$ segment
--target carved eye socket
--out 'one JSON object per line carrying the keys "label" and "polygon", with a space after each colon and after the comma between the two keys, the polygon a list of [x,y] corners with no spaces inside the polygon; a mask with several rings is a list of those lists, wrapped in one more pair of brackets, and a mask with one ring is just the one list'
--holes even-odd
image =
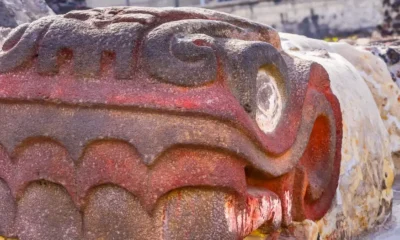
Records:
{"label": "carved eye socket", "polygon": [[275,77],[267,71],[262,69],[258,72],[257,79],[257,93],[256,98],[257,104],[256,117],[256,121],[261,130],[265,133],[273,132],[277,125],[281,116],[283,107],[283,97],[279,89],[277,78]]}

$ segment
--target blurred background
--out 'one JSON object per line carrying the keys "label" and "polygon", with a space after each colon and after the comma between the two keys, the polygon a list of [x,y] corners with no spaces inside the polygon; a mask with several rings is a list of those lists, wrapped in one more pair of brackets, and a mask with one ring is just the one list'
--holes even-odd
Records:
{"label": "blurred background", "polygon": [[[250,19],[273,27],[280,31],[304,35],[309,37],[335,41],[341,38],[357,37],[367,37],[377,38],[400,34],[400,16],[399,12],[400,0],[45,0],[0,0],[0,26],[2,26],[1,19],[7,15],[7,11],[11,14],[16,14],[24,8],[17,9],[16,2],[31,5],[33,14],[40,14],[47,11],[46,2],[54,13],[61,14],[77,9],[86,9],[98,7],[115,6],[182,7],[201,7],[225,12]],[[13,27],[13,23],[8,23],[8,27]],[[17,19],[17,24],[21,22]]]}

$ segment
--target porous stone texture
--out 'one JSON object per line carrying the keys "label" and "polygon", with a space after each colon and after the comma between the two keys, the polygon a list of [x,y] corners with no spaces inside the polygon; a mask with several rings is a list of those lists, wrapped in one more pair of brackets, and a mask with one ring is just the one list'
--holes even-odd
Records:
{"label": "porous stone texture", "polygon": [[380,59],[365,51],[355,49],[344,43],[327,43],[322,41],[309,39],[301,36],[286,34],[281,34],[283,49],[290,55],[320,63],[327,71],[330,77],[332,90],[338,98],[342,107],[343,127],[342,160],[339,184],[334,203],[329,212],[318,222],[320,238],[325,239],[349,239],[386,222],[391,213],[391,206],[393,194],[392,187],[394,176],[394,169],[391,154],[390,139],[378,108],[367,84],[371,84],[382,76],[390,80],[390,75],[385,66]]}
{"label": "porous stone texture", "polygon": [[389,134],[393,161],[398,175],[400,172],[400,88],[400,54],[399,39],[395,37],[394,38],[368,39],[360,39],[354,40],[344,39],[340,42],[347,42],[354,46],[343,44],[330,44],[333,49],[351,63],[357,69],[369,88],[380,112],[381,117]]}
{"label": "porous stone texture", "polygon": [[23,23],[28,23],[38,19],[42,17],[54,14],[52,10],[49,8],[44,0],[0,0],[0,27],[15,27]]}
{"label": "porous stone texture", "polygon": [[[291,57],[283,53],[275,31],[252,23],[207,11],[130,9],[125,11],[112,9],[106,14],[100,10],[85,13],[75,12],[58,21],[51,18],[41,21],[44,25],[55,22],[50,30],[42,28],[40,24],[22,27],[13,34],[17,39],[22,38],[18,54],[8,53],[9,46],[1,54],[4,74],[0,80],[3,92],[0,108],[2,125],[7,126],[1,134],[2,144],[9,150],[1,149],[0,207],[6,214],[0,215],[0,233],[27,239],[77,239],[83,235],[88,239],[125,239],[133,237],[154,239],[153,235],[169,239],[232,239],[247,233],[261,225],[273,227],[290,225],[292,216],[295,220],[313,216],[315,222],[308,220],[292,224],[280,235],[302,239],[348,239],[385,222],[389,216],[392,195],[393,169],[388,135],[379,113],[386,113],[386,105],[378,108],[365,82],[371,87],[381,78],[387,79],[388,73],[377,58],[343,44],[329,44],[296,36],[282,34],[283,48]],[[251,129],[250,134],[256,138],[274,131],[277,126],[269,112],[283,111],[282,97],[276,91],[281,85],[262,84],[280,80],[278,75],[268,76],[272,69],[257,69],[252,66],[272,61],[285,76],[288,67],[288,79],[283,79],[285,83],[294,82],[299,83],[295,89],[303,95],[309,79],[311,91],[324,91],[326,97],[332,97],[324,68],[301,59],[317,62],[325,68],[330,78],[330,86],[340,102],[343,120],[342,160],[339,185],[333,205],[321,221],[319,216],[331,204],[331,197],[326,197],[322,210],[302,211],[309,202],[293,201],[304,196],[297,191],[290,192],[291,182],[305,176],[297,171],[299,166],[308,170],[308,159],[327,159],[332,157],[325,154],[341,148],[332,146],[332,137],[313,132],[328,132],[324,126],[333,126],[322,121],[307,122],[308,134],[303,133],[299,137],[310,146],[296,152],[297,159],[302,155],[294,175],[289,172],[286,178],[276,183],[259,173],[247,171],[245,177],[243,167],[255,164],[259,170],[279,176],[291,169],[286,165],[268,165],[256,159],[266,159],[250,142],[234,129],[217,122],[182,113],[189,111],[232,121],[265,115],[274,125],[264,125],[257,122],[264,133]],[[85,60],[82,65],[71,66],[71,59],[67,52],[55,66],[48,56],[66,46],[75,52],[81,48],[69,36],[58,41],[60,45],[51,51],[36,53],[21,51],[33,48],[28,36],[39,31],[48,31],[58,36],[62,30],[71,30],[72,20],[83,30],[79,34],[96,33],[80,39],[91,37],[94,43],[108,42],[114,30],[127,29],[126,35],[146,27],[156,28],[144,39],[147,45],[142,56],[154,60],[138,66],[144,67],[132,82],[132,72],[123,66],[128,62],[117,62],[113,73],[109,62],[88,62],[86,56],[74,56],[76,61]],[[225,50],[221,46],[232,46],[227,51],[237,58],[222,57],[233,62],[225,65],[232,75],[220,81],[230,80],[231,88],[217,91],[213,99],[212,91],[221,87],[213,84],[213,75],[222,73],[212,64],[199,69],[170,58],[156,42],[178,30],[178,26],[191,31],[171,42],[176,55],[181,58],[194,51],[191,61],[197,61],[200,56],[215,60],[205,46],[214,46],[219,54]],[[320,167],[307,173],[318,183],[324,182],[326,192],[335,191],[335,182],[328,184],[334,173],[330,174],[328,163],[321,161]],[[220,19],[223,23],[204,25],[190,25],[162,22],[170,16],[190,18]],[[324,98],[314,97],[305,102],[306,121],[314,108],[331,118],[338,117],[323,106]],[[13,72],[16,67],[30,61],[41,61],[42,67]],[[215,148],[195,148],[169,149],[168,145],[202,145],[208,144]],[[251,82],[257,80],[257,86],[243,86],[234,82],[238,75]],[[240,26],[231,34],[216,31],[220,25],[232,29],[226,22]],[[263,34],[243,35],[241,40],[232,41],[243,29],[256,32],[264,30]],[[241,114],[240,118],[235,115],[211,115],[215,112],[223,112],[233,107]],[[119,56],[125,47],[132,50],[134,45],[118,45],[111,49]],[[51,35],[41,39],[39,46],[45,49],[53,39]],[[261,44],[256,46],[246,45],[248,40],[270,42],[273,47]],[[278,107],[270,109],[265,96],[272,96]],[[234,71],[238,66],[256,70],[250,74]],[[191,68],[195,76],[187,76],[179,71]],[[103,53],[87,51],[87,55],[99,58]],[[157,26],[162,23],[173,29],[172,33]],[[318,188],[306,194],[319,196],[322,192]],[[254,103],[248,99],[249,95],[261,96]],[[217,41],[221,36],[230,40],[220,45]],[[211,109],[204,108],[210,99],[215,102]],[[108,104],[108,108],[94,108],[93,104]],[[182,98],[181,94],[194,90],[195,94]],[[94,16],[93,24],[102,30],[84,22]],[[219,103],[221,94],[231,101]],[[165,113],[172,109],[180,111],[179,115]],[[295,113],[304,106],[296,105],[291,111]],[[182,64],[176,69],[170,69],[171,63]],[[137,112],[138,106],[152,111]],[[17,98],[17,102],[7,103],[8,98]],[[243,153],[241,157],[231,155],[235,151]],[[50,79],[55,83],[50,88],[46,85]],[[151,66],[155,61],[161,69],[155,69]],[[245,184],[265,188],[255,190]],[[84,81],[76,83],[73,74]],[[115,92],[102,92],[103,87]],[[232,190],[243,198],[232,195]],[[244,54],[250,48],[257,50]],[[118,39],[124,43],[125,35]],[[103,14],[111,19],[104,21]],[[175,99],[171,103],[164,99]]]}
{"label": "porous stone texture", "polygon": [[357,69],[372,93],[373,97],[380,112],[380,115],[387,130],[389,135],[393,161],[395,165],[396,173],[400,173],[400,162],[399,158],[400,150],[400,88],[399,90],[400,83],[399,79],[400,75],[399,68],[399,56],[398,49],[385,46],[361,46],[353,47],[346,44],[332,44],[334,50],[349,61]]}
{"label": "porous stone texture", "polygon": [[400,48],[399,46],[400,40],[396,38],[390,39],[385,39],[373,41],[366,41],[356,42],[357,48],[362,49],[369,51],[376,56],[378,56],[384,61],[388,68],[391,75],[392,80],[400,87]]}
{"label": "porous stone texture", "polygon": [[[28,24],[22,24],[9,33],[0,52],[0,125],[4,126],[0,134],[0,178],[5,183],[1,191],[2,206],[10,217],[1,225],[0,234],[32,240],[59,239],[240,239],[259,227],[266,233],[290,226],[293,221],[320,220],[329,210],[337,188],[340,170],[342,139],[342,116],[338,99],[332,92],[328,73],[320,64],[290,56],[282,50],[278,33],[272,28],[226,14],[204,9],[178,8],[104,8],[87,11],[74,11],[62,16],[46,17]],[[292,229],[295,236],[313,236],[307,224],[301,224],[304,230]]]}
{"label": "porous stone texture", "polygon": [[10,28],[6,28],[0,27],[0,48],[1,50],[4,41],[6,37],[12,29]]}
{"label": "porous stone texture", "polygon": [[[365,64],[363,67],[367,69],[367,70],[372,68],[367,65],[376,66],[373,71],[374,72],[373,77],[367,77],[366,81],[380,110],[382,118],[388,130],[391,142],[392,156],[395,166],[397,174],[400,174],[400,88],[399,90],[400,82],[400,55],[399,40],[395,38],[385,40],[372,42],[367,45],[363,45],[356,47],[359,49],[364,49],[370,52],[374,55],[379,57],[384,61],[377,61],[376,65],[370,64]],[[383,62],[387,65],[387,68],[391,74],[391,78],[388,78],[387,71],[382,71],[380,75],[375,69],[385,68]],[[370,54],[367,54],[363,51],[364,58],[371,59]]]}

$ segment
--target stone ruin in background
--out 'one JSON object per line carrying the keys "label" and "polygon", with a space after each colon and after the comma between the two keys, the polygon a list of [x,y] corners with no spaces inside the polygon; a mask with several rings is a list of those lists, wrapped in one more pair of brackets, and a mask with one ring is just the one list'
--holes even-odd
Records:
{"label": "stone ruin in background", "polygon": [[382,0],[383,12],[383,16],[384,16],[382,24],[378,25],[378,29],[381,34],[385,37],[389,36],[398,35],[400,32],[400,17],[399,13],[400,7],[400,1],[398,0]]}
{"label": "stone ruin in background", "polygon": [[45,1],[39,0],[25,0],[27,1],[21,0],[0,0],[0,30],[3,28],[13,28],[23,23],[31,22],[40,18],[46,16],[54,14],[52,10],[47,6]]}

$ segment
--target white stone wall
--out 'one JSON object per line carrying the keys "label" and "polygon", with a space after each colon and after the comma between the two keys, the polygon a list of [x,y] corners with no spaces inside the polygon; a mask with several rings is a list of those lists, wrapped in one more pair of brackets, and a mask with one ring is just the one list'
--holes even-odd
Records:
{"label": "white stone wall", "polygon": [[[126,0],[86,0],[87,6],[90,7],[100,7],[117,6],[126,6]],[[136,2],[136,5],[142,5],[142,3],[140,2],[146,2],[148,1],[137,1],[131,0],[131,2]]]}
{"label": "white stone wall", "polygon": [[[129,0],[130,6],[139,6],[158,7],[171,7],[175,6],[175,0]],[[128,1],[124,0],[86,0],[87,6],[90,7],[99,7],[118,6],[126,6]],[[179,5],[182,6],[196,6],[200,4],[200,0],[179,0]]]}
{"label": "white stone wall", "polygon": [[383,21],[382,4],[382,0],[284,0],[278,4],[271,2],[260,2],[256,4],[248,4],[225,7],[214,7],[215,10],[222,11],[243,17],[275,27],[278,31],[295,33],[305,35],[312,37],[320,37],[329,34],[334,36],[339,33],[346,32],[353,32],[362,29],[373,29]]}

